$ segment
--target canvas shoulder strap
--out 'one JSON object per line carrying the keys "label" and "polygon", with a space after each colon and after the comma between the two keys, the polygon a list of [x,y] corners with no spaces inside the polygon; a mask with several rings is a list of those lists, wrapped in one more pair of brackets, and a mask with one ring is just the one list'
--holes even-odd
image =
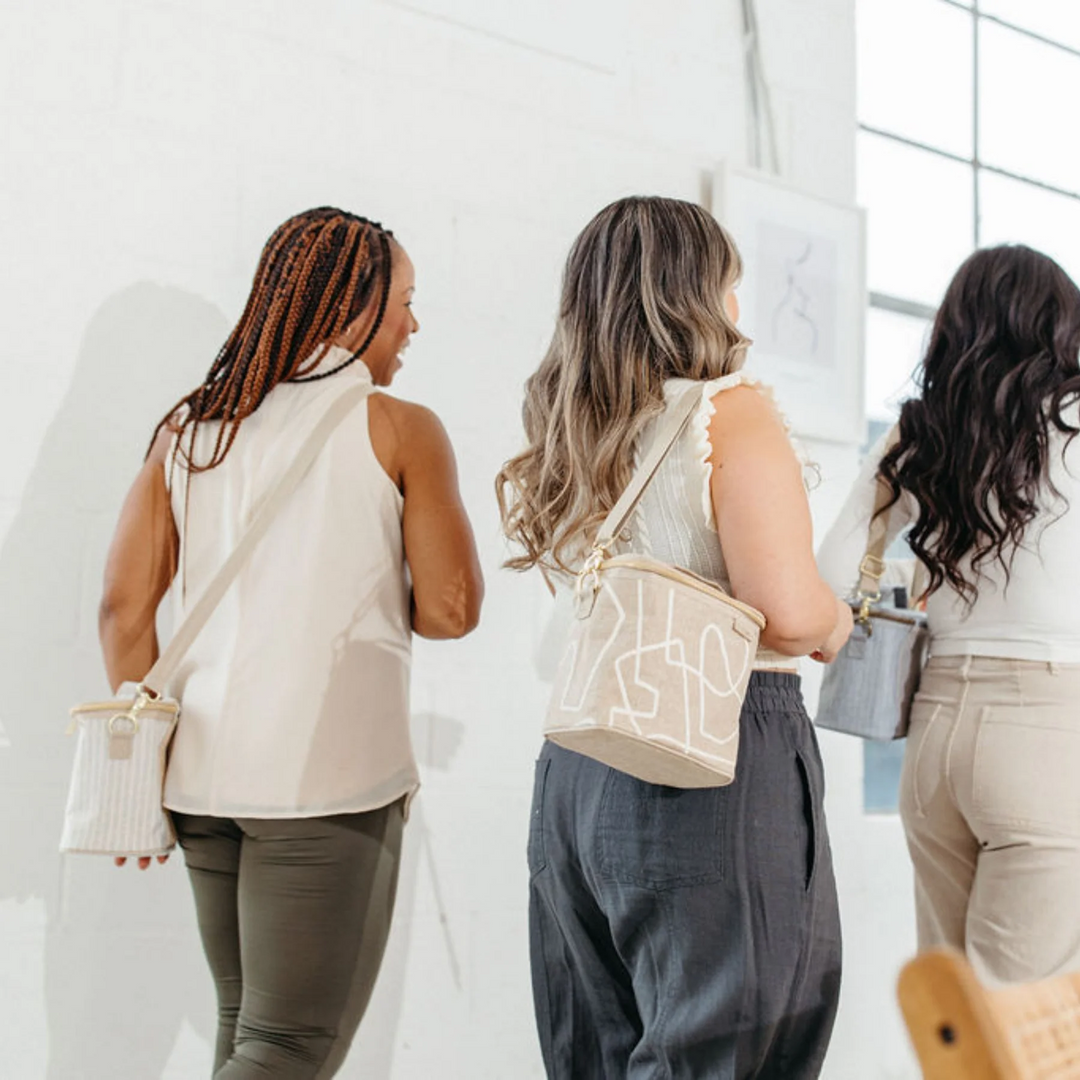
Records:
{"label": "canvas shoulder strap", "polygon": [[206,587],[204,591],[175,632],[169,644],[142,681],[142,688],[160,696],[190,648],[232,584],[240,570],[289,498],[299,485],[333,432],[350,412],[372,392],[370,384],[362,382],[340,394],[321,417],[276,485],[266,497],[233,550]]}
{"label": "canvas shoulder strap", "polygon": [[[885,570],[885,556],[889,515],[884,511],[892,498],[892,491],[888,483],[878,474],[875,479],[876,493],[869,529],[867,546],[859,570],[858,594],[860,599],[880,599],[880,582]],[[921,599],[928,583],[926,569],[920,561],[916,559],[911,601],[913,605]],[[899,441],[899,426],[895,425],[889,435],[882,456],[888,453]]]}
{"label": "canvas shoulder strap", "polygon": [[696,410],[701,400],[701,384],[696,384],[685,390],[660,421],[660,427],[649,451],[638,467],[627,487],[602,524],[593,547],[608,551],[629,520],[649,485]]}

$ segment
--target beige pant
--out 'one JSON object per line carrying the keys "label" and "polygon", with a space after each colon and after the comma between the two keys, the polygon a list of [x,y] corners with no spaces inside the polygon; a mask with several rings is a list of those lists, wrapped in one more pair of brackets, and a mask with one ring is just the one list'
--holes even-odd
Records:
{"label": "beige pant", "polygon": [[1080,664],[1059,665],[985,657],[943,657],[930,660],[914,705],[901,782],[901,813],[915,872],[919,948],[946,944],[965,950],[978,975],[989,983],[1025,981],[1080,968]]}

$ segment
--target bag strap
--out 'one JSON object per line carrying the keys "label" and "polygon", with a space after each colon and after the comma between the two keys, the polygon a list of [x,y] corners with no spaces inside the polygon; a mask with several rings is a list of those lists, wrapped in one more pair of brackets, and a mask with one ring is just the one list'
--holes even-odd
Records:
{"label": "bag strap", "polygon": [[[892,497],[892,489],[879,472],[876,476],[876,495],[869,528],[867,547],[859,568],[858,598],[867,612],[869,605],[881,600],[880,581],[886,570],[884,557],[888,530],[888,515],[884,512]],[[926,571],[921,562],[916,558],[911,600],[913,605],[920,599],[926,587]],[[889,434],[883,452],[883,457],[894,448],[900,438],[899,425],[895,425]]]}
{"label": "bag strap", "polygon": [[238,573],[283,506],[299,485],[333,432],[358,403],[369,395],[372,386],[364,382],[339,395],[319,420],[278,482],[267,495],[233,550],[208,584],[200,597],[176,631],[169,644],[140,684],[140,691],[149,691],[152,696],[160,696],[190,648],[234,581]]}
{"label": "bag strap", "polygon": [[642,496],[699,405],[701,400],[702,384],[697,383],[682,394],[662,419],[661,424],[650,450],[638,467],[627,487],[602,524],[592,549],[607,554],[636,508]]}

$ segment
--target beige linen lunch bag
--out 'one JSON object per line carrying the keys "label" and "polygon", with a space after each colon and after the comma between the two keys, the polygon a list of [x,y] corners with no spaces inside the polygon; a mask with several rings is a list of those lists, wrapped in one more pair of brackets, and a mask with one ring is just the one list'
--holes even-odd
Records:
{"label": "beige linen lunch bag", "polygon": [[765,618],[759,611],[732,598],[716,584],[689,571],[640,554],[610,555],[627,521],[700,402],[700,385],[687,390],[661,421],[655,442],[605,521],[575,584],[576,615],[558,672],[545,722],[545,737],[565,748],[586,755],[644,781],[680,788],[720,787],[734,781],[738,748],[740,714]]}

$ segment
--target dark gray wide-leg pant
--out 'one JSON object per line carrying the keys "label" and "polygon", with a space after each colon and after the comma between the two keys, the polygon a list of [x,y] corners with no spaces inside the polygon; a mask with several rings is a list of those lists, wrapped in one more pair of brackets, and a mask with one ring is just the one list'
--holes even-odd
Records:
{"label": "dark gray wide-leg pant", "polygon": [[823,774],[817,743],[794,674],[755,672],[742,710],[737,780],[727,787],[688,791],[649,784],[548,743],[538,760],[529,844],[531,953],[535,1008],[544,1061],[550,1080],[812,1080],[821,1068],[837,1009],[841,962],[839,917],[829,844],[823,814]]}
{"label": "dark gray wide-leg pant", "polygon": [[400,861],[404,800],[373,811],[302,819],[239,819],[173,814],[193,888],[200,932],[218,994],[219,1024],[213,1078],[219,1080],[322,1080],[334,1075],[343,1061],[372,992],[389,933]]}

